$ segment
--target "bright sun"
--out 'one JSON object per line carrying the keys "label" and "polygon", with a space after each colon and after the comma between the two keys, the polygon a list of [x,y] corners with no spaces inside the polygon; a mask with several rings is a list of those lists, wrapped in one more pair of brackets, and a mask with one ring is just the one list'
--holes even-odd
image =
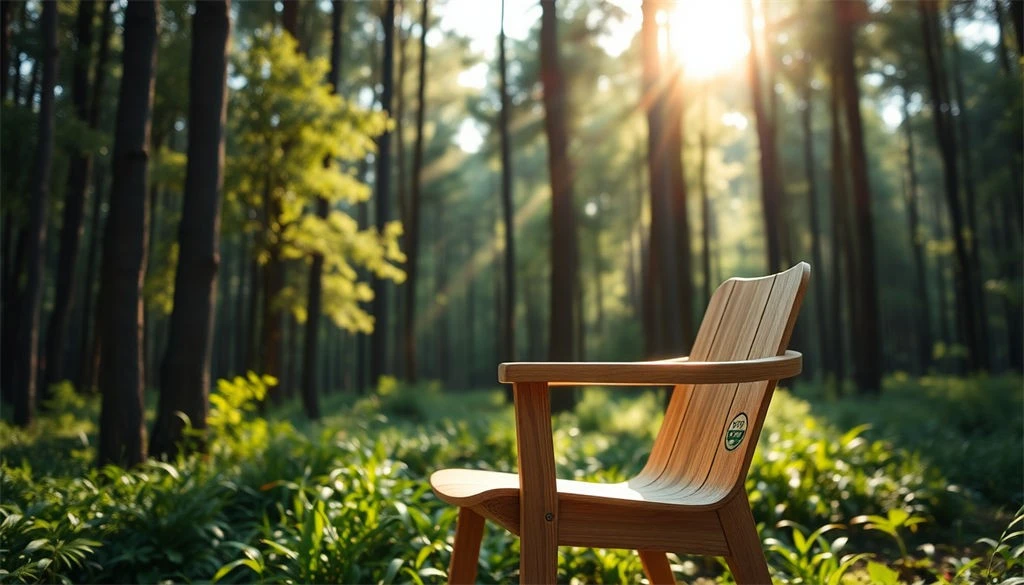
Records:
{"label": "bright sun", "polygon": [[685,75],[693,78],[706,79],[725,72],[736,66],[748,54],[750,42],[746,33],[745,11],[741,0],[674,0],[669,3],[674,7],[669,13],[669,45],[682,63]]}

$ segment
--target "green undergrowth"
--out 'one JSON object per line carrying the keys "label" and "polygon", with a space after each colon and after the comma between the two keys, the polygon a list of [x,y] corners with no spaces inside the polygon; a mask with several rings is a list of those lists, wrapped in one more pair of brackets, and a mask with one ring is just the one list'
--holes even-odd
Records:
{"label": "green undergrowth", "polygon": [[[320,423],[302,422],[298,407],[289,403],[261,417],[256,406],[271,380],[251,376],[221,382],[211,401],[209,453],[168,462],[151,461],[133,470],[94,468],[97,404],[62,387],[46,415],[28,432],[0,423],[0,582],[262,582],[435,583],[445,581],[456,511],[434,498],[425,480],[435,468],[461,466],[510,471],[516,466],[513,413],[500,391],[444,392],[437,383],[406,386],[388,380],[371,396],[327,395]],[[993,491],[988,474],[1007,471],[1005,458],[969,462],[982,476],[961,473],[937,461],[926,440],[906,436],[893,413],[879,413],[871,402],[819,404],[777,392],[746,484],[775,580],[784,583],[1009,583],[1024,570],[1021,516],[999,493],[1021,493],[1021,476],[1005,477],[1006,492]],[[554,442],[560,477],[619,482],[641,469],[661,419],[662,396],[654,391],[586,390],[575,411],[556,417]],[[644,577],[634,552],[564,547],[559,550],[559,580],[564,582],[641,583]],[[883,401],[938,404],[935,393],[967,403],[978,393],[1013,391],[1013,380],[911,380],[889,380]],[[941,429],[921,425],[920,434],[935,433],[931,441],[981,440],[973,424],[1005,419],[1002,398],[933,412],[947,421]],[[479,580],[491,584],[518,580],[518,541],[489,525],[481,551]],[[731,581],[720,560],[670,556],[679,581]],[[1019,446],[1020,435],[988,433],[992,452]],[[963,518],[985,518],[981,535],[966,532]]]}

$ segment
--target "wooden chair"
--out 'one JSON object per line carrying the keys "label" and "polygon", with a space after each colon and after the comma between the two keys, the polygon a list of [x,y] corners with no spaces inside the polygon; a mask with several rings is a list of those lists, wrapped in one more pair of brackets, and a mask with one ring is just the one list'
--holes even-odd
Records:
{"label": "wooden chair", "polygon": [[[763,278],[728,280],[713,294],[689,357],[656,361],[620,363],[506,363],[499,366],[499,381],[514,385],[519,474],[457,469],[438,470],[429,478],[434,491],[444,501],[460,507],[449,575],[449,583],[474,583],[485,518],[521,537],[520,583],[555,583],[557,571],[557,545],[637,549],[650,583],[675,583],[665,552],[724,556],[738,583],[771,583],[768,570],[744,486],[745,479],[776,382],[801,372],[802,354],[786,350],[809,277],[810,265],[802,263],[784,272]],[[663,423],[643,471],[626,483],[602,484],[556,479],[552,445],[549,389],[575,385],[675,386]]]}

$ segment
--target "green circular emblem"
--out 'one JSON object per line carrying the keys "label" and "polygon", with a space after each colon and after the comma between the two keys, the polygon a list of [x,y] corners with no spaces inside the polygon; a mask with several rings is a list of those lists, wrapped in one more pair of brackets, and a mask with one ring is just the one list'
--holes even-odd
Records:
{"label": "green circular emblem", "polygon": [[725,448],[729,451],[735,450],[742,442],[747,431],[748,425],[748,419],[745,413],[740,413],[731,421],[726,432],[725,441]]}

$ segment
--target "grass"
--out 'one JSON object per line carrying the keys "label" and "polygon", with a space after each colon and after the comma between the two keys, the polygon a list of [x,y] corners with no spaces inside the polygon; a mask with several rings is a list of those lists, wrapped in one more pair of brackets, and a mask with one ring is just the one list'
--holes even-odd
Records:
{"label": "grass", "polygon": [[[304,422],[297,404],[286,404],[261,418],[253,404],[265,391],[265,381],[254,377],[222,382],[212,401],[210,453],[169,462],[151,461],[135,470],[93,469],[97,403],[62,387],[50,413],[28,432],[0,424],[0,582],[155,582],[162,581],[443,583],[451,549],[455,510],[436,500],[425,479],[435,468],[459,466],[511,470],[516,462],[513,414],[499,390],[450,393],[431,383],[408,387],[387,380],[371,397],[331,394],[323,400],[323,421]],[[893,378],[880,402],[853,400],[832,403],[807,400],[810,388],[776,394],[747,485],[775,579],[782,583],[924,582],[937,583],[1000,582],[1024,569],[1020,512],[1012,513],[1022,485],[1019,463],[1021,432],[984,432],[978,426],[1020,415],[1020,379]],[[648,391],[585,390],[575,412],[558,415],[554,440],[560,476],[616,482],[640,470],[661,419],[661,395]],[[566,582],[641,583],[639,560],[630,551],[560,548],[559,580]],[[502,583],[517,580],[518,542],[491,526],[482,547],[480,581]],[[678,579],[730,580],[723,566],[714,559],[672,557]],[[972,455],[971,472],[955,466],[956,453]],[[946,442],[961,450],[950,454],[928,447]],[[1015,449],[1016,456],[983,458],[983,454]]]}

